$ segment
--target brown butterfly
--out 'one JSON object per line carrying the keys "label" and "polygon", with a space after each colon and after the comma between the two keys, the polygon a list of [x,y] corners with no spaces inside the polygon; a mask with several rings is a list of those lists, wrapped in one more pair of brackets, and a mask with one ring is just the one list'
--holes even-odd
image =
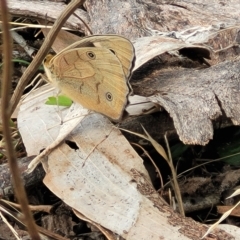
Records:
{"label": "brown butterfly", "polygon": [[131,75],[131,71],[133,67],[135,54],[133,44],[127,39],[117,35],[97,35],[83,38],[83,39],[69,46],[54,56],[50,54],[44,59],[44,66],[49,82],[53,83],[61,92],[76,102],[89,109],[103,114],[116,121],[120,121],[127,103],[127,98],[131,91],[131,88],[128,82]]}

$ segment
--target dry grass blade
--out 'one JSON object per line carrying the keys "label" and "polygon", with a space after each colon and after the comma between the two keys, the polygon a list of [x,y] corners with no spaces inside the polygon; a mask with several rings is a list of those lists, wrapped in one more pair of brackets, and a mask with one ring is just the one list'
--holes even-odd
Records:
{"label": "dry grass blade", "polygon": [[182,199],[179,185],[177,179],[177,174],[173,163],[170,149],[167,137],[167,132],[164,136],[165,141],[167,146],[169,158],[169,166],[171,170],[173,182],[172,186],[173,186],[176,197],[178,202],[179,207],[179,211],[183,217],[185,214]]}
{"label": "dry grass blade", "polygon": [[3,222],[7,223],[6,224],[12,232],[16,238],[16,239],[21,240],[19,236],[18,235],[18,234],[15,230],[7,220],[4,216],[0,210],[0,217],[2,218]]}
{"label": "dry grass blade", "polygon": [[143,128],[145,132],[147,135],[148,136],[146,136],[142,134],[137,133],[121,128],[119,128],[119,129],[132,134],[144,139],[150,141],[155,148],[156,146],[156,149],[161,156],[168,162],[168,160],[169,162],[168,157],[163,147],[152,138],[150,138],[152,137],[148,134],[147,133],[144,128]]}
{"label": "dry grass blade", "polygon": [[[51,213],[51,211],[53,207],[54,206],[48,205],[29,205],[30,210],[33,211],[38,212],[42,212]],[[15,209],[16,212],[18,208],[19,209],[20,209],[20,205],[16,203],[11,202],[3,199],[2,200],[1,198],[0,203],[3,202],[5,204],[6,204]]]}
{"label": "dry grass blade", "polygon": [[147,139],[151,142],[153,146],[160,155],[169,163],[169,159],[166,153],[166,152],[163,147],[150,136],[143,126],[142,127],[144,131],[147,136]]}
{"label": "dry grass blade", "polygon": [[[36,29],[37,28],[41,28],[39,29],[44,28],[51,29],[52,27],[53,26],[49,26],[38,24],[23,23],[15,22],[8,22],[11,24],[17,26],[22,26],[20,27],[12,28],[11,31],[16,30],[28,28],[32,28]],[[77,30],[73,30],[69,28],[64,27],[60,28],[63,30],[71,31],[75,31]],[[1,20],[0,23],[2,23]]]}
{"label": "dry grass blade", "polygon": [[[14,206],[14,203],[9,202],[5,200],[0,200],[0,202],[4,202],[4,204],[6,204],[10,206],[14,211],[10,211],[6,208],[0,205],[0,216],[1,218],[1,213],[6,213],[4,214],[10,217],[10,218],[15,220],[17,223],[23,226],[25,226],[24,222],[22,222],[23,216]],[[36,227],[41,235],[41,239],[43,240],[51,238],[51,239],[60,240],[69,240],[69,238],[66,238],[59,235],[51,231],[38,226]],[[19,207],[17,206],[16,206],[17,208]],[[10,225],[9,228],[11,227]],[[13,230],[15,231],[14,228]],[[22,239],[21,237],[20,239]]]}
{"label": "dry grass blade", "polygon": [[185,216],[182,200],[179,186],[177,180],[177,176],[175,168],[172,161],[171,154],[166,135],[164,136],[168,150],[168,157],[163,147],[150,136],[143,126],[142,127],[143,129],[148,138],[148,139],[156,150],[167,162],[171,170],[173,181],[173,186],[174,190],[179,206],[179,211],[183,217],[184,216]]}
{"label": "dry grass blade", "polygon": [[201,239],[205,238],[208,234],[212,231],[224,220],[228,217],[231,213],[240,203],[240,200],[236,205],[222,215],[222,216],[216,223],[211,226]]}
{"label": "dry grass blade", "polygon": [[240,195],[240,189],[236,189],[238,190],[234,191],[234,193],[232,193],[229,197],[225,198],[228,199],[238,195]]}
{"label": "dry grass blade", "polygon": [[170,168],[172,173],[173,183],[174,183],[173,186],[176,197],[178,201],[179,209],[180,212],[182,216],[185,216],[182,200],[179,186],[177,180],[177,175],[172,161],[171,156],[170,147],[169,149],[168,143],[165,136],[166,143],[168,147],[168,151],[169,157],[168,157],[166,152],[162,146],[150,136],[143,126],[142,127],[143,129],[146,135],[146,136],[141,134],[135,133],[124,129],[120,129],[122,130],[133,134],[149,141],[150,141],[153,146],[156,150],[167,162]]}
{"label": "dry grass blade", "polygon": [[159,176],[160,180],[160,185],[163,190],[163,179],[161,173],[159,169],[155,163],[154,161],[149,154],[143,147],[138,144],[134,143],[131,143],[131,144],[136,146],[139,147],[150,160],[155,168]]}

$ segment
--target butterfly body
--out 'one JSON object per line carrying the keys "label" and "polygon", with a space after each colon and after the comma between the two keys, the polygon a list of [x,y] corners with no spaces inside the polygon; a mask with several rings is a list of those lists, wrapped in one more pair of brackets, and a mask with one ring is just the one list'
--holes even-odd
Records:
{"label": "butterfly body", "polygon": [[45,58],[44,66],[48,79],[52,83],[64,94],[69,97],[74,101],[89,109],[103,114],[116,121],[120,121],[127,102],[127,98],[132,89],[129,86],[128,80],[131,74],[134,56],[134,49],[130,41],[122,37],[113,35],[108,35],[104,36],[93,36],[85,38],[71,45],[55,56],[49,55]]}

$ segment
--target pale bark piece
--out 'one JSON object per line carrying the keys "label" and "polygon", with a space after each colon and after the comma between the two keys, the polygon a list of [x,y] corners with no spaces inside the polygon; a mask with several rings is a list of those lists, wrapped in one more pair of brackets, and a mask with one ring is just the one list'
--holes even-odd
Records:
{"label": "pale bark piece", "polygon": [[235,237],[236,240],[239,238],[240,234],[240,228],[236,226],[228,224],[219,224],[219,226],[218,227],[223,230],[230,233],[231,235]]}
{"label": "pale bark piece", "polygon": [[[19,111],[18,120],[18,127],[23,139],[26,139],[25,145],[28,155],[38,155],[31,162],[28,167],[28,171],[30,172],[34,170],[41,160],[43,158],[47,155],[63,141],[69,134],[81,121],[89,113],[89,109],[85,109],[81,106],[77,104],[72,104],[71,108],[53,106],[44,104],[49,96],[56,96],[56,91],[49,84],[35,90],[30,93],[23,101]],[[39,136],[39,131],[45,132],[44,134]],[[29,123],[26,125],[25,123]]]}
{"label": "pale bark piece", "polygon": [[134,96],[129,96],[129,102],[125,109],[125,110],[129,116],[136,116],[148,114],[154,112],[159,111],[158,107],[153,103],[146,98],[138,95],[132,95]]}
{"label": "pale bark piece", "polygon": [[66,144],[61,145],[59,149],[50,154],[44,167],[47,173],[44,182],[50,190],[62,199],[69,205],[83,214],[92,220],[119,234],[123,234],[123,230],[128,230],[136,220],[140,206],[141,198],[137,190],[131,182],[131,178],[125,169],[130,169],[137,166],[139,161],[137,156],[130,147],[127,147],[127,141],[122,138],[118,129],[112,129],[112,126],[106,123],[105,119],[97,118],[93,115],[89,115],[84,119],[79,127],[75,129],[68,138],[70,142],[76,144],[78,149],[72,149]]}
{"label": "pale bark piece", "polygon": [[[41,1],[21,0],[8,0],[8,3],[9,11],[12,15],[28,17],[30,18],[33,17],[45,20],[45,24],[48,25],[46,21],[50,21],[55,22],[55,21],[59,16],[64,9],[65,9],[66,5],[65,3],[56,2],[48,1]],[[85,33],[86,28],[82,21],[79,21],[78,17],[72,16],[67,20],[67,21],[64,26],[68,27],[72,29],[79,30]],[[87,23],[89,22],[89,18],[87,13],[81,9],[77,9],[75,12],[79,17],[83,19],[83,21]]]}
{"label": "pale bark piece", "polygon": [[168,111],[170,115],[173,119],[174,125],[181,140],[187,144],[199,144],[206,145],[213,136],[213,129],[212,120],[216,120],[220,116],[225,115],[230,119],[234,125],[240,125],[240,107],[239,103],[240,99],[239,77],[239,59],[235,59],[234,61],[225,62],[207,69],[195,70],[183,70],[155,73],[153,79],[148,81],[148,99],[155,103],[157,103]]}
{"label": "pale bark piece", "polygon": [[46,156],[65,140],[69,134],[82,120],[90,111],[87,109],[85,109],[81,106],[72,104],[71,108],[68,110],[70,110],[70,114],[66,114],[68,115],[62,120],[60,120],[64,123],[60,123],[53,127],[56,130],[55,133],[57,132],[58,133],[55,137],[53,141],[38,155],[31,162],[28,167],[28,171],[29,173],[33,171],[44,157]]}
{"label": "pale bark piece", "polygon": [[[31,92],[22,102],[19,110],[18,117],[18,127],[20,132],[23,139],[26,139],[27,143],[25,146],[27,152],[29,156],[37,155],[44,149],[52,143],[58,137],[61,121],[61,116],[59,115],[57,106],[51,106],[43,104],[47,101],[49,96],[56,96],[57,91],[48,84]],[[67,113],[69,109],[60,107],[60,112],[63,118]]]}

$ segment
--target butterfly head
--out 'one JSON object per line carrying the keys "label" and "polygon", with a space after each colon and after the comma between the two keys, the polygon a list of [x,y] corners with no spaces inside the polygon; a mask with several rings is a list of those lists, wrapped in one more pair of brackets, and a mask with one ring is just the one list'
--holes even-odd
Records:
{"label": "butterfly head", "polygon": [[43,62],[44,69],[47,76],[47,78],[49,82],[52,82],[52,61],[51,61],[54,57],[56,55],[52,54],[48,54],[45,58]]}

